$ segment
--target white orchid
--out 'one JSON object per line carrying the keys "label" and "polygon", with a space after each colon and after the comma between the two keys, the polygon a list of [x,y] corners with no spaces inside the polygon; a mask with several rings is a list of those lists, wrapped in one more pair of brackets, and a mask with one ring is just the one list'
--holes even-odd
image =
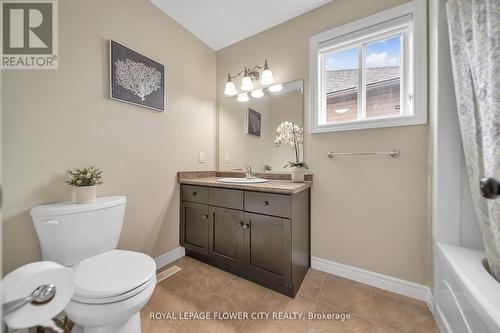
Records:
{"label": "white orchid", "polygon": [[299,162],[300,156],[300,145],[303,144],[304,138],[303,131],[303,127],[296,124],[290,121],[283,121],[276,130],[277,134],[275,141],[275,146],[278,147],[284,143],[290,143],[291,147],[295,154],[296,162],[290,162],[284,167],[291,166],[295,166],[308,168],[304,162]]}

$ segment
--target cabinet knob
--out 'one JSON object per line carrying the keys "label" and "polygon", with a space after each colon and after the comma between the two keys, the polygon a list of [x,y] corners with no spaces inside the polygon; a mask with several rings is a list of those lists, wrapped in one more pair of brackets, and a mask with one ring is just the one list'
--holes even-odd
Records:
{"label": "cabinet knob", "polygon": [[197,192],[193,192],[193,196],[196,196],[197,194]]}
{"label": "cabinet knob", "polygon": [[204,218],[205,220],[209,218],[209,215],[207,214],[203,216],[203,220]]}
{"label": "cabinet knob", "polygon": [[244,228],[246,229],[249,228],[250,225],[248,224],[244,224],[243,227]]}
{"label": "cabinet knob", "polygon": [[249,228],[249,224],[246,224],[242,221],[240,221],[240,226],[246,229],[247,228]]}
{"label": "cabinet knob", "polygon": [[262,206],[268,206],[269,204],[269,202],[268,201],[264,201],[263,203],[262,201]]}

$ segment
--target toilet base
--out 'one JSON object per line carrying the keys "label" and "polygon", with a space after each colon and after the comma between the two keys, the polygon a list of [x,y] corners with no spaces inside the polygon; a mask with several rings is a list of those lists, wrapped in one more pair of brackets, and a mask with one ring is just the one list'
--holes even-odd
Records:
{"label": "toilet base", "polygon": [[127,321],[110,325],[102,326],[91,326],[85,327],[75,324],[71,332],[74,333],[141,333],[141,324],[140,315],[141,314],[137,313],[130,317]]}

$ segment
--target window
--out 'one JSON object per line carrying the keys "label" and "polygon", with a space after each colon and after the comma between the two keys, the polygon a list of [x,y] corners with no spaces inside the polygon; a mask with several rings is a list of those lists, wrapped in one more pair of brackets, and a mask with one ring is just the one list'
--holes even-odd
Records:
{"label": "window", "polygon": [[311,37],[311,132],[321,132],[421,124],[426,123],[427,108],[426,103],[426,79],[425,0],[415,1]]}

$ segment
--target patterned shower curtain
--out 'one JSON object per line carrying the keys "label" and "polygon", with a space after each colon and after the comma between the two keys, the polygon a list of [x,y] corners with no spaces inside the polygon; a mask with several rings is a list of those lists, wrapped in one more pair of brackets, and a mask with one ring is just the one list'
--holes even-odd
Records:
{"label": "patterned shower curtain", "polygon": [[493,276],[500,282],[500,199],[492,200],[487,200],[480,196],[479,182],[482,177],[500,178],[500,0],[447,0],[447,11],[452,58],[452,62],[460,127],[466,163],[474,206],[482,234],[487,259]]}

